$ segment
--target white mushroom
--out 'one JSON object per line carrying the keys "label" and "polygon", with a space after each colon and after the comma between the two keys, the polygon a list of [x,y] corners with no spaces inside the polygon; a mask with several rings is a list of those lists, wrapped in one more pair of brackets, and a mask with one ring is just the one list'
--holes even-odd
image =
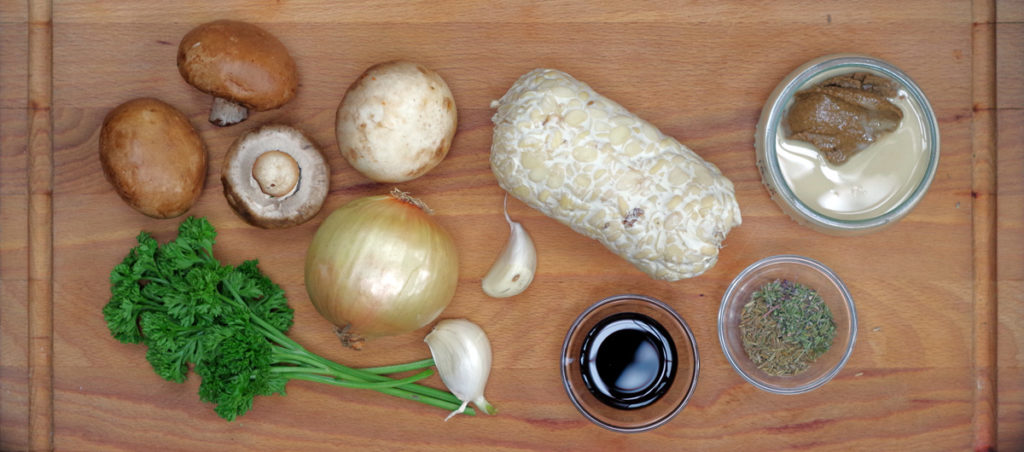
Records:
{"label": "white mushroom", "polygon": [[439,164],[447,155],[457,128],[457,113],[453,96],[446,82],[434,71],[422,65],[404,61],[394,61],[376,65],[366,70],[348,89],[338,109],[336,131],[341,153],[356,170],[374,181],[393,183],[404,182],[421,176]]}

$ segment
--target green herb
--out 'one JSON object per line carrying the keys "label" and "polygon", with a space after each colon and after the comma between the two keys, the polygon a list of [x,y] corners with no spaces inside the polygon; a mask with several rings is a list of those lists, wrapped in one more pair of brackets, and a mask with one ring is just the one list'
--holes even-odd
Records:
{"label": "green herb", "polygon": [[830,311],[816,291],[803,285],[785,280],[776,280],[766,284],[753,293],[751,301],[746,304],[742,312],[740,326],[744,350],[759,369],[773,376],[784,376],[797,374],[807,369],[808,365],[830,349],[835,333],[835,324]]}
{"label": "green herb", "polygon": [[102,310],[112,336],[124,343],[142,343],[148,347],[146,358],[158,375],[170,381],[184,382],[191,366],[201,378],[199,393],[201,400],[216,404],[215,413],[230,421],[250,410],[255,396],[285,393],[286,383],[291,380],[305,380],[345,387],[370,389],[449,410],[457,409],[462,403],[453,394],[412,383],[433,374],[433,370],[427,369],[409,377],[394,380],[383,375],[430,368],[434,363],[432,358],[401,365],[362,369],[349,368],[311,353],[284,334],[293,323],[293,311],[288,305],[283,290],[260,272],[254,259],[235,267],[223,265],[212,256],[216,232],[206,219],[189,218],[180,225],[177,239],[161,246],[144,231],[137,236],[138,244],[113,270],[111,276],[111,299]]}

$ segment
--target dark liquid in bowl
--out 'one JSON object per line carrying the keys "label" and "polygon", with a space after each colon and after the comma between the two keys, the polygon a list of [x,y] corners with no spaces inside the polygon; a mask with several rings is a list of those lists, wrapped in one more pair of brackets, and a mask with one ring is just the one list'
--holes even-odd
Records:
{"label": "dark liquid in bowl", "polygon": [[651,404],[667,392],[674,379],[677,363],[675,346],[664,327],[646,315],[635,313],[618,313],[603,319],[589,331],[583,344],[580,357],[583,381],[590,392],[605,404],[620,409],[637,409]]}

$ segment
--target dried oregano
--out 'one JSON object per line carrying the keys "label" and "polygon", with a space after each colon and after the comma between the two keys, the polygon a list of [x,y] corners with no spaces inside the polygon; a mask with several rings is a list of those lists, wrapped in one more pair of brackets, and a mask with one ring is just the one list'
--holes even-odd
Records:
{"label": "dried oregano", "polygon": [[764,285],[754,293],[742,312],[740,326],[744,350],[758,368],[770,375],[777,376],[795,375],[807,369],[812,362],[830,349],[835,333],[835,324],[830,310],[817,292],[801,284],[785,280],[775,280]]}

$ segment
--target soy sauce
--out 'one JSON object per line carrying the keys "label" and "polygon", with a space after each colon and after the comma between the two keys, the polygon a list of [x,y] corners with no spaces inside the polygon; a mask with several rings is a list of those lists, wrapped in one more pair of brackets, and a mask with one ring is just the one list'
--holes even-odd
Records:
{"label": "soy sauce", "polygon": [[664,327],[648,316],[637,313],[618,313],[603,319],[589,331],[583,343],[580,358],[583,381],[590,392],[604,404],[621,409],[637,409],[651,404],[667,392],[674,380],[677,358],[675,346]]}

